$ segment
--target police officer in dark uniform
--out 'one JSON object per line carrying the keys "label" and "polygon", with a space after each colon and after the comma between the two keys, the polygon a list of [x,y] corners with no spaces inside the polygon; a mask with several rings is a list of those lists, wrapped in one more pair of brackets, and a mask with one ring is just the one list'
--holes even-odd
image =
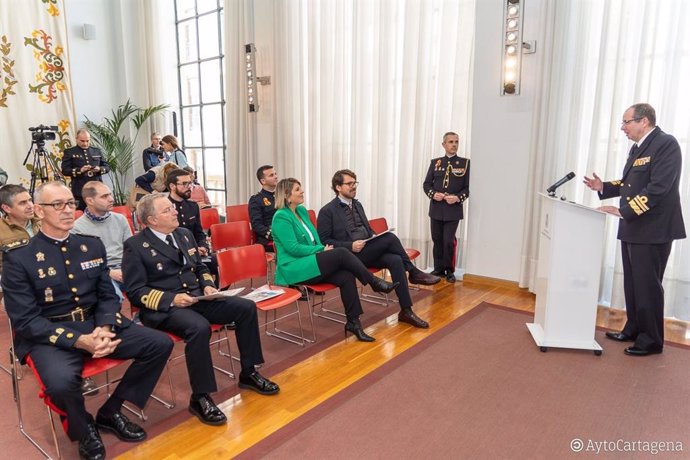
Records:
{"label": "police officer in dark uniform", "polygon": [[457,156],[459,145],[459,136],[453,132],[447,132],[443,137],[442,145],[446,152],[445,156],[432,160],[423,184],[424,191],[430,199],[429,214],[431,221],[431,233],[433,244],[434,269],[431,273],[438,276],[445,276],[447,281],[452,283],[456,281],[454,274],[455,269],[454,265],[456,241],[455,236],[459,222],[463,217],[463,203],[469,196],[470,166],[470,160]]}
{"label": "police officer in dark uniform", "polygon": [[218,274],[218,268],[216,256],[210,253],[207,237],[201,225],[200,210],[198,203],[190,199],[191,195],[191,186],[193,182],[193,178],[188,171],[179,168],[171,171],[165,178],[166,187],[169,191],[169,200],[174,205],[177,212],[178,220],[180,227],[186,228],[193,234],[199,254],[202,258],[206,258],[204,264],[208,267],[210,272],[217,280]]}
{"label": "police officer in dark uniform", "polygon": [[147,226],[143,231],[129,239],[124,243],[123,271],[126,291],[132,304],[140,308],[140,317],[143,325],[170,332],[183,338],[186,343],[185,355],[192,392],[189,410],[203,422],[212,425],[219,425],[227,422],[225,415],[215,404],[209,394],[217,390],[209,345],[211,331],[210,324],[228,324],[234,322],[242,369],[239,378],[239,386],[265,394],[276,394],[279,390],[279,386],[260,375],[254,366],[263,362],[263,358],[258,327],[256,305],[251,301],[237,297],[227,297],[215,300],[198,300],[198,296],[212,294],[218,292],[206,267],[201,261],[199,249],[190,231],[179,226],[176,209],[164,195],[146,195],[137,205],[138,219]]}
{"label": "police officer in dark uniform", "polygon": [[[174,347],[172,341],[162,332],[136,326],[120,313],[120,304],[108,274],[106,250],[98,238],[68,233],[73,226],[75,202],[70,190],[60,182],[49,182],[40,186],[36,193],[35,213],[42,221],[41,231],[30,240],[6,252],[2,285],[5,295],[5,305],[15,333],[14,343],[16,353],[22,361],[30,356],[46,389],[50,403],[65,421],[64,425],[70,439],[79,441],[79,456],[84,459],[105,459],[105,451],[98,429],[112,432],[120,439],[131,443],[146,439],[145,430],[127,419],[120,411],[125,399],[143,409]],[[89,356],[133,360],[114,392],[99,410],[95,419],[86,411],[81,388],[83,363]]]}
{"label": "police officer in dark uniform", "polygon": [[584,182],[589,188],[598,192],[600,200],[620,196],[620,207],[604,206],[600,209],[619,218],[618,238],[621,242],[627,320],[622,332],[606,332],[607,339],[635,343],[623,351],[628,355],[644,356],[663,352],[664,338],[664,291],[662,285],[664,272],[671,250],[673,240],[686,238],[681,208],[679,187],[682,168],[682,158],[680,146],[674,137],[663,132],[656,124],[655,110],[650,104],[640,103],[632,106],[624,112],[621,128],[629,139],[635,142],[630,152],[620,180],[604,182],[594,173],[593,178],[585,177]]}
{"label": "police officer in dark uniform", "polygon": [[90,133],[85,129],[81,129],[77,131],[76,141],[78,145],[65,150],[63,154],[61,167],[63,175],[68,176],[72,178],[71,185],[72,192],[77,202],[79,210],[85,210],[85,205],[81,192],[84,185],[91,180],[102,181],[102,175],[109,173],[110,169],[100,149],[94,147],[90,147]]}
{"label": "police officer in dark uniform", "polygon": [[267,252],[274,252],[273,238],[271,229],[273,216],[275,212],[275,192],[278,181],[278,176],[272,165],[264,165],[259,168],[256,173],[257,178],[262,186],[261,190],[250,198],[248,204],[248,211],[251,222],[252,229],[255,234],[256,242],[263,245]]}

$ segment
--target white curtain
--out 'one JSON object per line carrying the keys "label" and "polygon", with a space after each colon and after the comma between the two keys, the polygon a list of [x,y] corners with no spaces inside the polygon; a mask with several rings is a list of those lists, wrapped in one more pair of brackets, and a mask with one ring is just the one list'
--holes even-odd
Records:
{"label": "white curtain", "polygon": [[[62,149],[70,146],[75,123],[68,53],[67,32],[63,2],[59,0],[44,2],[20,2],[9,0],[0,0],[0,136],[4,153],[0,161],[0,166],[9,173],[8,183],[28,183],[31,174],[22,163],[27,158],[27,165],[31,168],[34,159],[40,158],[42,167],[46,165],[44,159],[49,158],[59,171]],[[40,125],[57,126],[56,140],[45,140],[45,155],[37,155],[34,144],[31,155],[27,156],[27,151],[32,143],[32,136],[27,128]],[[53,179],[52,171],[45,171],[37,175]]]}
{"label": "white curtain", "polygon": [[[615,1],[582,0],[574,2],[547,2],[545,10],[547,27],[541,40],[546,57],[540,83],[543,90],[538,99],[530,170],[534,171],[530,183],[535,184],[528,202],[520,285],[533,288],[537,254],[539,203],[532,193],[543,189],[572,169],[578,177],[563,188],[568,198],[592,206],[600,206],[599,198],[582,184],[582,176],[596,171],[600,177],[610,180],[620,178],[630,144],[620,129],[622,113],[635,102],[649,102],[656,109],[658,126],[678,139],[685,157],[681,182],[681,194],[686,225],[690,219],[690,167],[686,155],[690,148],[690,112],[687,108],[690,94],[690,30],[690,3],[682,0],[659,0]],[[675,241],[665,276],[666,316],[690,320],[690,247],[686,240]],[[616,239],[617,221],[611,217],[607,221],[607,238],[600,290],[600,304],[624,308],[620,246]]]}
{"label": "white curtain", "polygon": [[[385,216],[406,245],[417,247],[429,257],[430,239],[427,213],[428,201],[422,190],[422,182],[431,158],[442,155],[442,135],[447,131],[459,132],[464,145],[469,126],[471,83],[471,58],[474,30],[474,0],[419,0],[415,1],[381,0],[277,0],[273,5],[273,68],[272,83],[275,110],[271,122],[275,164],[282,177],[293,176],[301,180],[307,191],[307,205],[317,211],[334,196],[330,188],[331,177],[336,170],[346,168],[356,171],[360,183],[358,194],[370,218]],[[245,201],[257,186],[252,180],[248,188],[237,191]],[[230,157],[239,155],[239,168],[245,167],[244,154],[231,151]],[[253,170],[247,169],[237,173],[252,178]],[[233,125],[241,131],[230,136],[243,136],[242,125]]]}

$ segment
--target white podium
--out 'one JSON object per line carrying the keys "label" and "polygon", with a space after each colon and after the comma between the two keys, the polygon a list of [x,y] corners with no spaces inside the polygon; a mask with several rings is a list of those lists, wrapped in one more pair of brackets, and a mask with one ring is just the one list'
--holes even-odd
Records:
{"label": "white podium", "polygon": [[550,347],[593,350],[596,355],[601,355],[603,349],[594,339],[595,334],[601,262],[603,255],[606,214],[595,209],[556,198],[540,193],[543,204],[539,230],[539,259],[536,284],[536,302],[534,322],[526,324],[534,340],[544,353]]}

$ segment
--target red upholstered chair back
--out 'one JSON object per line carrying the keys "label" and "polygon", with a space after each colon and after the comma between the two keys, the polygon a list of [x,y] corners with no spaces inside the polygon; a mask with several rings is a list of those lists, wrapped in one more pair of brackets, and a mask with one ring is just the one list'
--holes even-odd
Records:
{"label": "red upholstered chair back", "polygon": [[234,283],[242,280],[261,277],[265,279],[267,275],[267,265],[264,247],[258,243],[253,245],[230,248],[217,254],[217,258],[219,273],[219,284],[220,288],[224,288]]}
{"label": "red upholstered chair back", "polygon": [[75,210],[75,214],[74,218],[75,220],[81,217],[84,213],[82,210]]}
{"label": "red upholstered chair back", "polygon": [[248,209],[248,204],[243,204],[226,206],[226,221],[229,222],[243,221],[250,222],[250,219]]}
{"label": "red upholstered chair back", "polygon": [[232,247],[247,246],[252,244],[253,234],[247,221],[237,221],[235,222],[228,222],[220,224],[215,224],[211,226],[211,244],[212,250],[217,252]]}
{"label": "red upholstered chair back", "polygon": [[204,231],[208,231],[212,225],[219,224],[220,220],[218,209],[214,207],[206,208],[200,210],[201,225]]}
{"label": "red upholstered chair back", "polygon": [[126,217],[131,230],[133,234],[136,232],[133,220],[132,211],[129,206],[124,205],[122,206],[113,206],[112,212],[120,214]]}
{"label": "red upholstered chair back", "polygon": [[308,211],[309,218],[314,228],[317,228],[317,218],[316,213],[314,210],[310,209]]}
{"label": "red upholstered chair back", "polygon": [[369,220],[369,224],[374,232],[377,234],[381,233],[387,230],[388,230],[388,225],[386,219],[383,217],[379,217],[381,218],[377,218]]}

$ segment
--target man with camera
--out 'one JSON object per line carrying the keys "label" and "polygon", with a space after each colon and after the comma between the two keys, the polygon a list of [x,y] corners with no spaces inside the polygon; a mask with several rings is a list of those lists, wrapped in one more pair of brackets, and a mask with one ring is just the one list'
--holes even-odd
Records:
{"label": "man with camera", "polygon": [[87,129],[79,129],[76,136],[77,146],[65,150],[63,155],[62,164],[62,174],[71,177],[71,188],[75,199],[78,203],[78,209],[84,211],[85,205],[82,195],[82,189],[85,184],[91,180],[102,181],[102,175],[107,174],[110,170],[106,162],[100,149],[90,146],[90,134]]}
{"label": "man with camera", "polygon": [[144,150],[142,155],[144,170],[148,172],[151,168],[169,160],[169,156],[162,148],[160,142],[162,138],[160,134],[156,132],[151,134],[151,145]]}

